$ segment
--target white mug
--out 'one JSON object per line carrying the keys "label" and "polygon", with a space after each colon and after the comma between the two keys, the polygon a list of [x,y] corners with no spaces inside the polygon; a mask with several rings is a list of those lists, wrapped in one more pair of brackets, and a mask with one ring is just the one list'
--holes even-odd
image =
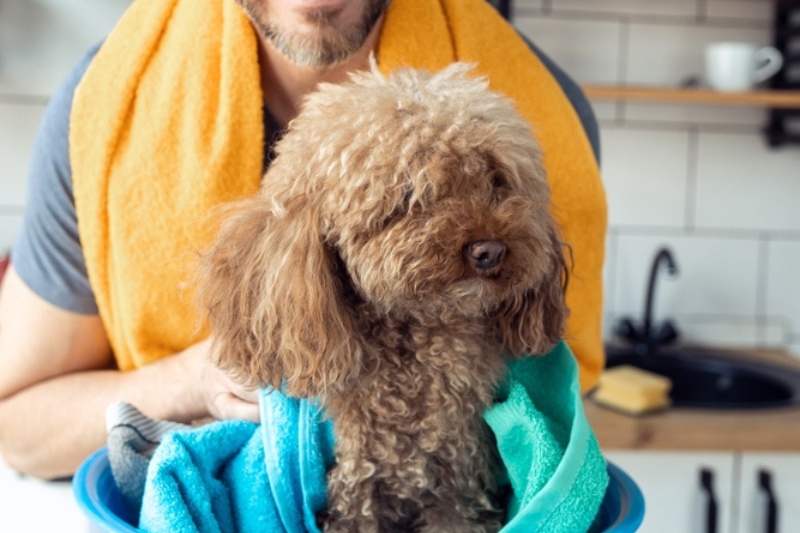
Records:
{"label": "white mug", "polygon": [[780,51],[771,47],[758,47],[750,43],[734,42],[711,43],[706,49],[706,79],[709,86],[714,89],[721,91],[746,91],[752,89],[755,84],[762,82],[777,73],[783,64],[783,59]]}

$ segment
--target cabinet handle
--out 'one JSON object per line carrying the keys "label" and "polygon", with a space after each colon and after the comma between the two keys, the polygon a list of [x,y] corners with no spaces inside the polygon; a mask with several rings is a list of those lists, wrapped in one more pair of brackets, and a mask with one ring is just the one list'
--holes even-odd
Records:
{"label": "cabinet handle", "polygon": [[706,494],[706,498],[707,502],[706,507],[706,533],[717,533],[717,522],[718,506],[713,487],[713,480],[714,474],[712,470],[703,467],[700,472],[700,483],[701,487]]}
{"label": "cabinet handle", "polygon": [[778,508],[772,485],[772,474],[763,468],[758,471],[758,483],[761,490],[767,499],[765,533],[777,533]]}

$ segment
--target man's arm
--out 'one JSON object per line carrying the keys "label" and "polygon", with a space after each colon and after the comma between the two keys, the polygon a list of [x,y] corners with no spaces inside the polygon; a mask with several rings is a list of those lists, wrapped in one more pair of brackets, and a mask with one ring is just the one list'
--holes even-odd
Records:
{"label": "man's arm", "polygon": [[198,396],[197,385],[201,380],[200,370],[191,355],[197,348],[141,371],[122,373],[112,369],[111,351],[98,315],[81,315],[62,310],[48,303],[29,290],[11,266],[7,274],[0,295],[0,452],[11,467],[40,477],[51,478],[71,474],[81,460],[105,442],[104,414],[106,406],[113,401],[129,401],[151,416],[186,421],[206,415],[207,411]]}
{"label": "man's arm", "polygon": [[41,299],[26,286],[11,266],[0,290],[0,452],[9,466],[27,474],[49,479],[70,475],[87,455],[105,443],[105,408],[114,401],[127,401],[151,417],[187,422],[210,414],[220,418],[259,419],[253,393],[235,385],[213,365],[208,353],[209,341],[204,341],[180,353],[134,371],[123,373],[112,368],[112,357],[105,332],[98,315],[82,315],[62,310]]}

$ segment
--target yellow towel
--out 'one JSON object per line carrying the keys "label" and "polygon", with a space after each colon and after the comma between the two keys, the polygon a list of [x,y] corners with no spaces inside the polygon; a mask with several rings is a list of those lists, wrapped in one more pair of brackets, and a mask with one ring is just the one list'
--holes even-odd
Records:
{"label": "yellow towel", "polygon": [[[132,369],[184,348],[206,335],[197,329],[192,291],[182,285],[190,276],[186,268],[193,253],[203,248],[214,228],[203,227],[209,209],[218,203],[253,195],[258,190],[263,158],[262,100],[256,37],[245,15],[233,0],[136,0],[108,38],[77,89],[71,118],[70,149],[79,232],[98,306],[120,368]],[[577,115],[552,76],[525,44],[485,0],[394,0],[390,5],[378,44],[378,63],[385,73],[400,65],[437,70],[456,60],[478,63],[478,72],[488,76],[492,88],[514,99],[542,145],[553,194],[554,213],[573,252],[574,263],[567,300],[572,312],[566,337],[579,362],[584,391],[595,384],[604,362],[601,341],[602,269],[606,222],[605,198],[596,163]]]}

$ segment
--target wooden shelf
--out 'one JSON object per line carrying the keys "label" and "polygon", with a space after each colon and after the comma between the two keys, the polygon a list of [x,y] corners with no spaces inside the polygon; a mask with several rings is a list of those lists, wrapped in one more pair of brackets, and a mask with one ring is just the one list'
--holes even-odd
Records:
{"label": "wooden shelf", "polygon": [[587,97],[592,100],[630,101],[714,105],[751,106],[756,106],[778,108],[795,108],[800,109],[800,91],[759,90],[747,92],[721,92],[708,89],[694,88],[667,88],[640,86],[615,86],[585,85],[583,89]]}

